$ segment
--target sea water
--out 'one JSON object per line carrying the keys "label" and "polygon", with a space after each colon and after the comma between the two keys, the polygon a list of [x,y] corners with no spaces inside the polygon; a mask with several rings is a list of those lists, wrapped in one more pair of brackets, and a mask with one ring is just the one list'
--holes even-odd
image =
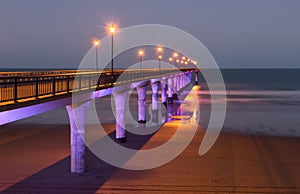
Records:
{"label": "sea water", "polygon": [[[224,79],[227,95],[226,99],[227,105],[227,111],[224,126],[224,130],[244,133],[245,134],[255,134],[281,136],[292,136],[290,137],[300,136],[300,69],[227,69],[221,71]],[[206,127],[209,119],[209,107],[211,103],[210,96],[213,95],[218,95],[221,91],[213,91],[209,89],[201,73],[199,76],[200,84],[200,88],[198,92],[199,96],[199,101],[203,110],[201,115],[202,123]]]}

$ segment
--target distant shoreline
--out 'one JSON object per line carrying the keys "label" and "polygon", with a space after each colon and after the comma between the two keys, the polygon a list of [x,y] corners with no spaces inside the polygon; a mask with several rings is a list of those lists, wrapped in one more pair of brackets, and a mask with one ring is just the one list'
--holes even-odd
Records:
{"label": "distant shoreline", "polygon": [[[70,70],[75,71],[73,70],[78,70],[78,68],[0,68],[0,72],[12,72],[29,71],[45,71],[62,70]],[[300,70],[300,68],[219,68],[222,70]],[[91,68],[92,69],[85,69],[88,70],[95,70]],[[117,68],[120,69],[127,69],[125,68]],[[208,69],[214,69],[212,68],[205,68]],[[106,68],[109,69],[111,68]]]}

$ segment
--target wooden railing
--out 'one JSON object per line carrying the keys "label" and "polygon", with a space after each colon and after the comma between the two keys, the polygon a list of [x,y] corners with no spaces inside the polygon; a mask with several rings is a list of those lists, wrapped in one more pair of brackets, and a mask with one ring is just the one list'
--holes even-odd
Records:
{"label": "wooden railing", "polygon": [[[90,89],[97,90],[112,87],[117,84],[122,84],[128,82],[147,80],[158,77],[171,75],[179,71],[172,69],[163,69],[159,70],[151,69],[135,70],[128,71],[118,70],[114,71],[113,75],[108,71],[70,72],[66,73],[62,72],[41,72],[21,73],[23,72],[7,74],[0,74],[0,102],[14,101],[16,103],[23,99],[33,98],[36,99],[54,96],[68,93],[81,91]],[[181,69],[181,71],[191,71],[191,69]]]}

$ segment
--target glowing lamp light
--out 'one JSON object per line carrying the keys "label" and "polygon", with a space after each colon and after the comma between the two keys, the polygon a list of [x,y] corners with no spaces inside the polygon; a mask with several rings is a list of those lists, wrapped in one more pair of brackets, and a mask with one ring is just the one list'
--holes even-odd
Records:
{"label": "glowing lamp light", "polygon": [[158,47],[157,48],[157,52],[160,53],[163,51],[162,47],[160,46]]}
{"label": "glowing lamp light", "polygon": [[187,58],[184,56],[183,55],[182,60],[185,60]]}
{"label": "glowing lamp light", "polygon": [[158,59],[161,60],[162,58],[161,54],[160,56],[159,54]]}
{"label": "glowing lamp light", "polygon": [[179,60],[177,58],[176,63],[179,63]]}
{"label": "glowing lamp light", "polygon": [[96,40],[93,41],[94,46],[98,46],[100,43],[100,41],[96,39]]}
{"label": "glowing lamp light", "polygon": [[144,51],[143,50],[140,50],[139,49],[138,54],[140,57],[144,56]]}
{"label": "glowing lamp light", "polygon": [[109,27],[110,34],[111,32],[112,34],[115,33],[116,29],[117,28],[113,25],[115,24],[111,24]]}
{"label": "glowing lamp light", "polygon": [[187,65],[188,63],[186,60],[184,64]]}
{"label": "glowing lamp light", "polygon": [[178,53],[175,52],[173,55],[176,59],[178,57]]}
{"label": "glowing lamp light", "polygon": [[113,61],[114,57],[114,53],[113,50],[114,52],[113,45],[114,45],[113,42],[114,33],[115,33],[117,29],[113,23],[109,26],[108,25],[108,29],[111,34],[111,75],[113,76],[114,65]]}
{"label": "glowing lamp light", "polygon": [[183,64],[183,61],[181,59],[181,64]]}
{"label": "glowing lamp light", "polygon": [[169,61],[170,62],[174,61],[173,60],[170,56]]}

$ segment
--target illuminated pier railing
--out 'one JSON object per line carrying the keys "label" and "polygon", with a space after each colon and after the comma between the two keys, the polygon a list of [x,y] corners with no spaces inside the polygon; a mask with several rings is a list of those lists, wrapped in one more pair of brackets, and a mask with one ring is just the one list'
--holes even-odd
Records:
{"label": "illuminated pier railing", "polygon": [[[158,77],[171,75],[179,71],[178,70],[170,69],[162,69],[159,71],[155,69],[145,69],[141,70],[133,70],[124,72],[123,70],[116,70],[113,75],[108,71],[102,71],[94,72],[96,71],[67,72],[63,71],[43,72],[27,72],[9,73],[5,73],[0,76],[0,102],[2,103],[11,101],[14,103],[18,103],[24,100],[37,100],[40,98],[46,98],[80,91],[87,90],[98,90],[112,87],[117,84],[123,84],[127,82],[147,80]],[[181,69],[181,71],[191,71],[191,69]]]}

